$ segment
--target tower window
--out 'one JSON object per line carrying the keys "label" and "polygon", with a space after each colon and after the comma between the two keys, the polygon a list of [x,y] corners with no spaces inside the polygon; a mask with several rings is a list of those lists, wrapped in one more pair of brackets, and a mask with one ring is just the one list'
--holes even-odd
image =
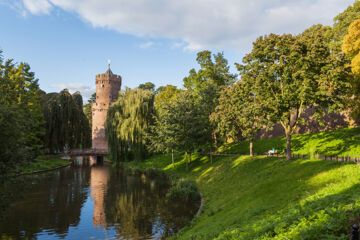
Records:
{"label": "tower window", "polygon": [[104,84],[100,85],[103,87],[101,88],[104,88]]}

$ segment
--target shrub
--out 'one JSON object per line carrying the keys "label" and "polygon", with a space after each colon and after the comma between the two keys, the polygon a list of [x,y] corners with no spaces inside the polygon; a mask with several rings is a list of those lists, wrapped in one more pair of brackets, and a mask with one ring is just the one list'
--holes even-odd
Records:
{"label": "shrub", "polygon": [[199,193],[195,183],[192,181],[182,178],[179,179],[179,180],[172,182],[172,185],[169,190],[167,196],[172,199],[179,199],[185,201],[197,201],[201,199],[200,193]]}

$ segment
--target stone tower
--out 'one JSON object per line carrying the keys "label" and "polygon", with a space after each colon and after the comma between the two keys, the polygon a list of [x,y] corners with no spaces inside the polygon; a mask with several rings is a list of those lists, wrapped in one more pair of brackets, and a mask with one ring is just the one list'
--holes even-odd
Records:
{"label": "stone tower", "polygon": [[113,74],[110,68],[110,64],[109,62],[107,71],[103,74],[96,74],[96,102],[92,104],[92,149],[99,149],[108,150],[108,145],[105,136],[105,125],[107,114],[108,109],[112,102],[116,101],[118,97],[119,92],[121,88],[122,79],[120,75]]}

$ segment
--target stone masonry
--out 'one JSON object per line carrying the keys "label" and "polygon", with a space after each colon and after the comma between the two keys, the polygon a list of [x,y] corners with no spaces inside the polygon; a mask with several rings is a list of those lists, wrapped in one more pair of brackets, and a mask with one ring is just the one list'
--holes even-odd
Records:
{"label": "stone masonry", "polygon": [[108,109],[111,104],[117,100],[119,92],[121,88],[122,79],[120,75],[113,74],[110,68],[110,63],[107,70],[104,74],[96,74],[96,102],[92,104],[92,149],[108,149],[108,145],[105,136],[105,125],[107,114]]}

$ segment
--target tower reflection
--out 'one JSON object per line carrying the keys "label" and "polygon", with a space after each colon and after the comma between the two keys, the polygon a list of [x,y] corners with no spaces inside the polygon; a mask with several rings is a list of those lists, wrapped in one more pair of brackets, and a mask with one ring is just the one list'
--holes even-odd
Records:
{"label": "tower reflection", "polygon": [[94,202],[93,225],[97,228],[103,228],[107,227],[106,218],[104,208],[104,199],[106,192],[109,175],[107,167],[103,166],[101,161],[95,157],[90,157],[91,171],[90,181],[91,197]]}

